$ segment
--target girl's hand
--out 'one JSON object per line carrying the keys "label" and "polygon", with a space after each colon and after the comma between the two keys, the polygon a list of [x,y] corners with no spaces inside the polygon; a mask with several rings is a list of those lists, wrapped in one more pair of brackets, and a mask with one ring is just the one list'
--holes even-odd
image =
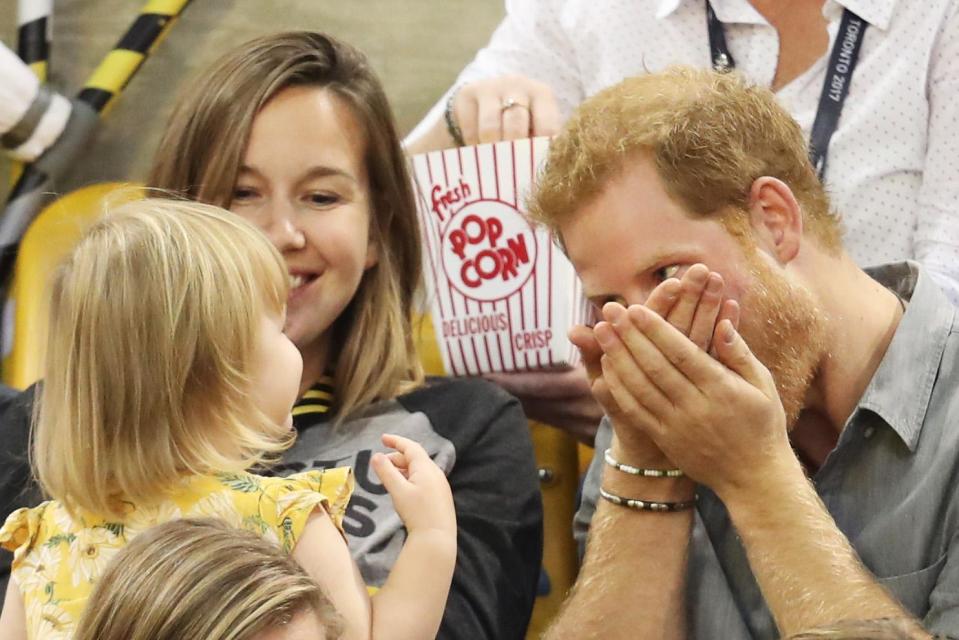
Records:
{"label": "girl's hand", "polygon": [[452,496],[448,481],[444,473],[431,459],[421,445],[409,439],[397,435],[383,434],[381,442],[397,451],[387,454],[378,453],[373,456],[372,463],[375,472],[391,496],[396,510],[409,532],[422,529],[437,529],[456,534],[456,520]]}

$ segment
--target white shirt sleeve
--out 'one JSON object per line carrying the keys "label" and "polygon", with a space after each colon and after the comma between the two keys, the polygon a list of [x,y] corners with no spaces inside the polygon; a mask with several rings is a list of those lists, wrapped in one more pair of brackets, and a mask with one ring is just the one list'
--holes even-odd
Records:
{"label": "white shirt sleeve", "polygon": [[477,80],[509,75],[520,75],[543,82],[552,87],[564,120],[586,98],[574,50],[562,21],[564,13],[572,3],[568,0],[505,0],[506,16],[494,32],[489,42],[461,72],[453,86],[442,96],[406,139],[415,139],[441,117],[451,92],[464,84]]}
{"label": "white shirt sleeve", "polygon": [[39,80],[16,54],[0,41],[0,133],[9,131],[24,115],[37,94],[39,86]]}
{"label": "white shirt sleeve", "polygon": [[[12,51],[0,42],[0,135],[10,131],[24,116],[35,99],[40,89],[40,81],[25,63]],[[30,162],[37,158],[58,139],[66,124],[72,109],[70,101],[58,94],[54,94],[49,106],[27,140],[15,148],[6,150],[10,155],[19,160]]]}
{"label": "white shirt sleeve", "polygon": [[928,268],[930,273],[954,303],[959,304],[959,156],[956,152],[956,145],[959,140],[959,2],[954,2],[950,8],[951,15],[944,21],[938,35],[938,42],[933,48],[928,77],[930,106],[926,155],[921,188],[918,197],[918,216],[915,244],[915,257]]}
{"label": "white shirt sleeve", "polygon": [[585,99],[580,72],[568,32],[564,26],[563,17],[568,2],[564,0],[506,0],[506,16],[485,47],[478,52],[475,58],[461,73],[456,83],[457,86],[479,79],[508,75],[520,75],[544,82],[553,89],[564,118]]}

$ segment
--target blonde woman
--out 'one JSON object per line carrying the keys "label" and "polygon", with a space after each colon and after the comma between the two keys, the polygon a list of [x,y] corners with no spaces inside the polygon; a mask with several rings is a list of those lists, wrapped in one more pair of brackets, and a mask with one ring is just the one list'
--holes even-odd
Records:
{"label": "blonde woman", "polygon": [[392,574],[371,603],[339,529],[353,484],[349,469],[314,470],[286,478],[263,478],[246,470],[278,455],[295,439],[290,411],[297,394],[301,370],[300,354],[282,331],[289,283],[283,259],[255,227],[216,206],[168,200],[142,200],[125,205],[93,226],[54,275],[46,373],[31,456],[39,482],[51,501],[12,513],[0,531],[0,544],[14,553],[13,569],[0,622],[0,638],[37,640],[70,637],[91,592],[113,556],[144,529],[182,517],[213,516],[279,543],[323,588],[346,622],[345,638],[425,638],[437,632],[455,558],[455,520],[447,480],[421,447],[402,437],[383,435],[384,445],[397,451],[372,459],[375,471],[393,498],[409,534]]}
{"label": "blonde woman", "polygon": [[149,184],[230,209],[259,226],[283,256],[294,284],[289,296],[285,331],[304,357],[299,401],[293,412],[299,440],[283,457],[283,472],[347,464],[353,467],[358,484],[343,525],[366,584],[379,588],[395,563],[406,533],[382,485],[370,471],[370,458],[382,449],[381,434],[388,431],[418,440],[450,478],[459,530],[457,566],[439,637],[507,640],[524,638],[536,591],[542,552],[542,514],[539,489],[528,426],[516,400],[484,380],[424,380],[414,347],[411,315],[421,272],[420,240],[410,177],[384,91],[364,56],[351,46],[315,32],[273,34],[239,46],[205,71],[176,105],[156,157]]}
{"label": "blonde woman", "polygon": [[96,585],[73,640],[180,640],[188,638],[207,640],[338,640],[342,631],[342,620],[315,581],[286,552],[252,532],[236,529],[216,519],[181,519],[165,523],[143,532],[118,553]]}

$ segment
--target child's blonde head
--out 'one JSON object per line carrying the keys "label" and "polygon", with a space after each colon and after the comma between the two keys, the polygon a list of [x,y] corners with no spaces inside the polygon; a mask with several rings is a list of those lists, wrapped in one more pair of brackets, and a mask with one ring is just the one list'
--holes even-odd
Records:
{"label": "child's blonde head", "polygon": [[232,529],[215,520],[188,519],[171,521],[142,533],[116,556],[91,595],[75,636],[76,640],[178,640],[188,638],[208,640],[251,640],[272,627],[286,623],[301,613],[314,614],[325,629],[325,638],[332,640],[341,636],[341,619],[318,586],[291,557],[273,545],[249,532]]}
{"label": "child's blonde head", "polygon": [[44,491],[71,507],[103,514],[121,512],[123,500],[149,502],[160,498],[181,474],[245,469],[289,445],[293,434],[286,428],[271,423],[250,399],[250,361],[264,314],[281,315],[287,294],[288,276],[281,256],[255,227],[221,208],[185,201],[146,199],[122,205],[93,226],[55,273],[52,285],[51,318],[42,396],[33,445],[33,463]]}

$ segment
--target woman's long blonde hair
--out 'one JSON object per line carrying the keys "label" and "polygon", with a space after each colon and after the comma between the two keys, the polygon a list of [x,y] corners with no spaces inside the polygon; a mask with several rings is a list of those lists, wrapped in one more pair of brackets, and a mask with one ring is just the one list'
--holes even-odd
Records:
{"label": "woman's long blonde hair", "polygon": [[259,633],[288,622],[299,613],[312,611],[324,626],[328,640],[339,638],[342,632],[342,621],[320,588],[288,554],[250,532],[230,528],[220,521],[205,519],[181,519],[168,522],[142,533],[115,556],[91,595],[75,635],[75,640],[250,640]]}
{"label": "woman's long blonde hair", "polygon": [[273,424],[254,404],[249,393],[251,357],[264,314],[282,314],[288,290],[288,274],[280,255],[257,229],[239,217],[216,207],[185,201],[146,199],[124,204],[93,225],[54,274],[45,376],[32,446],[32,462],[42,489],[72,510],[79,508],[103,515],[123,512],[119,501],[151,502],[161,498],[181,474],[245,469],[288,447],[294,437],[288,428]]}
{"label": "woman's long blonde hair", "polygon": [[392,113],[381,84],[363,54],[351,46],[326,35],[312,32],[287,32],[258,38],[233,49],[202,74],[179,100],[159,145],[148,184],[186,197],[228,208],[255,117],[270,99],[289,86],[313,86],[327,90],[345,102],[365,133],[364,165],[368,174],[371,206],[370,240],[377,248],[378,263],[366,271],[354,298],[333,325],[335,399],[338,418],[379,399],[389,398],[421,382],[424,376],[415,348],[411,320],[414,298],[421,276],[421,247],[412,184]]}

